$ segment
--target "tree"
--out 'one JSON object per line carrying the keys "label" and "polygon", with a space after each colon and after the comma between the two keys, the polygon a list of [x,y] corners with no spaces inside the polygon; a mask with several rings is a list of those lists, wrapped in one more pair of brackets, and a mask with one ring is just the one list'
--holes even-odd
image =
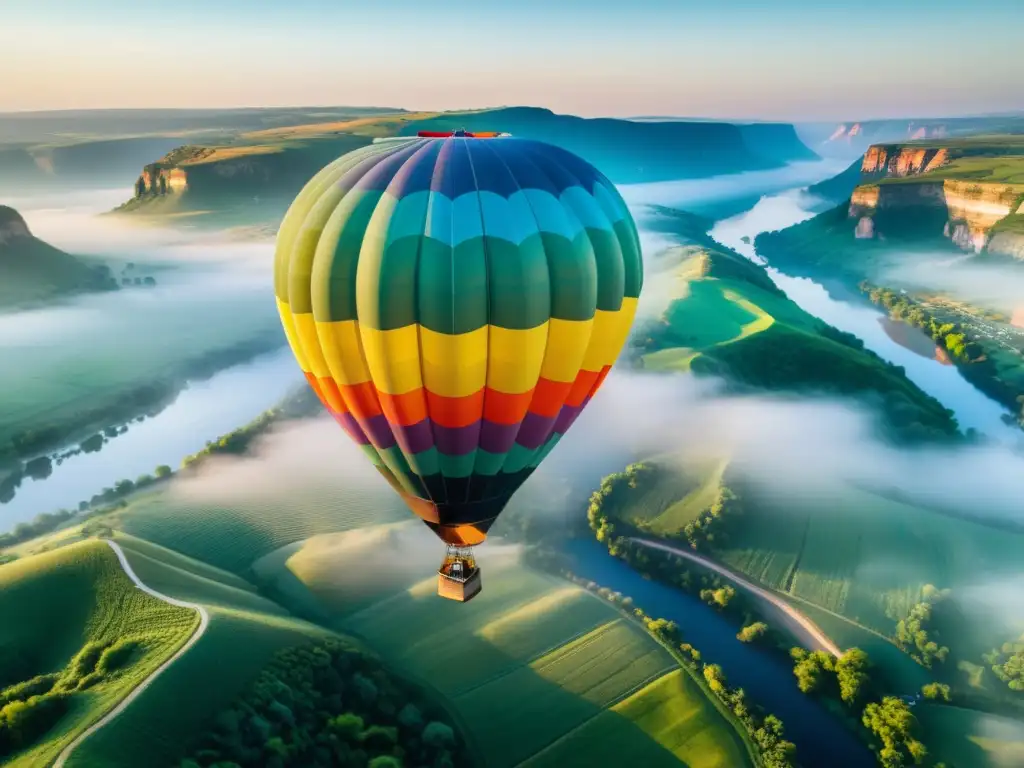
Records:
{"label": "tree", "polygon": [[763,637],[768,630],[768,625],[763,622],[755,622],[743,627],[737,635],[737,638],[742,642],[748,643],[753,642]]}
{"label": "tree", "polygon": [[425,728],[422,734],[422,739],[423,743],[436,749],[447,749],[455,745],[454,731],[451,727],[443,723],[436,721],[431,721]]}
{"label": "tree", "polygon": [[841,699],[848,704],[853,704],[863,697],[865,689],[869,682],[869,671],[871,664],[866,652],[858,648],[850,648],[839,657],[835,664],[835,670],[839,686]]}
{"label": "tree", "polygon": [[358,741],[365,727],[364,719],[354,713],[346,713],[336,717],[329,722],[329,730],[337,735],[347,742],[354,743]]}
{"label": "tree", "polygon": [[934,682],[922,685],[922,693],[925,698],[933,700],[942,700],[948,702],[951,700],[950,693],[950,685]]}
{"label": "tree", "polygon": [[172,470],[170,466],[166,465],[161,465],[156,467],[154,473],[157,478],[162,479],[168,477],[172,474]]}
{"label": "tree", "polygon": [[883,745],[879,753],[880,763],[887,768],[901,768],[909,763],[920,765],[927,754],[926,747],[912,735],[916,727],[916,721],[907,704],[899,698],[888,696],[879,703],[870,703],[865,707],[862,718],[863,724],[879,738]]}

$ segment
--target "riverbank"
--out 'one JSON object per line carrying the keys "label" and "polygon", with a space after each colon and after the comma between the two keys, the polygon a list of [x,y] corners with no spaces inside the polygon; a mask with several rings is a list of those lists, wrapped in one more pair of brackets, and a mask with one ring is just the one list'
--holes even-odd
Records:
{"label": "riverbank", "polygon": [[[77,457],[101,451],[107,444],[146,421],[153,419],[172,407],[186,390],[199,388],[222,373],[284,349],[283,340],[275,335],[262,335],[249,341],[197,355],[178,366],[170,376],[139,383],[127,389],[88,395],[77,401],[76,409],[54,409],[53,416],[31,428],[4,432],[0,428],[0,513],[9,521],[12,516],[22,516],[11,503],[22,491],[25,481],[45,481],[53,475],[55,468]],[[52,504],[51,508],[76,502],[69,500]]]}
{"label": "riverbank", "polygon": [[[31,523],[24,521],[15,526],[13,534],[0,534],[0,548],[15,545],[52,531],[110,512],[127,503],[127,499],[139,491],[151,490],[154,484],[163,482],[178,474],[172,467],[197,468],[206,456],[222,453],[242,454],[246,451],[253,440],[284,420],[311,417],[322,413],[322,406],[305,383],[286,375],[281,380],[293,393],[242,426],[206,440],[204,448],[181,459],[181,452],[168,455],[178,441],[162,430],[163,422],[147,425],[154,434],[147,435],[141,427],[131,435],[147,442],[139,446],[127,439],[115,447],[126,457],[108,471],[125,474],[107,481],[108,485],[92,495],[83,495],[80,501],[65,503],[73,509],[58,510],[54,507],[37,515]],[[202,428],[212,429],[222,422],[234,421],[239,413],[275,395],[276,389],[259,391],[254,396],[236,401],[213,417],[209,416],[209,407],[220,402],[223,395],[219,388],[211,385],[190,400],[179,404],[178,409],[163,416],[167,426],[181,429],[181,436],[191,445],[198,445],[203,435],[188,432],[198,416],[203,419]],[[71,475],[59,473],[54,477],[66,483],[57,492],[70,495],[77,487],[95,488],[100,482],[97,467],[112,465],[110,455],[94,455],[93,467],[69,465],[64,469],[75,472]],[[260,369],[251,364],[221,376],[219,384],[230,390],[237,384],[236,375],[252,377]],[[271,356],[266,363],[275,368],[281,364],[291,365],[289,353]],[[154,449],[167,458],[164,464],[153,463],[151,454]],[[196,413],[191,419],[183,407],[191,405]],[[140,467],[134,471],[124,464]],[[48,493],[53,489],[39,489]]]}

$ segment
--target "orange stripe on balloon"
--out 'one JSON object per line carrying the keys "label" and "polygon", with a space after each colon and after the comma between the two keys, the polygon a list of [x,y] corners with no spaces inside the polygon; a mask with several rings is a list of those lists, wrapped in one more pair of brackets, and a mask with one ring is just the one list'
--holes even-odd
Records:
{"label": "orange stripe on balloon", "polygon": [[561,382],[551,381],[545,378],[540,378],[534,391],[529,407],[529,411],[540,416],[551,418],[557,417],[573,385],[573,382]]}
{"label": "orange stripe on balloon", "polygon": [[381,409],[390,424],[402,426],[410,426],[424,420],[428,414],[428,396],[424,396],[424,390],[420,388],[397,396],[377,391]]}
{"label": "orange stripe on balloon", "polygon": [[581,370],[577,376],[566,399],[565,404],[574,407],[580,406],[589,395],[598,379],[600,374],[597,372]]}
{"label": "orange stripe on balloon", "polygon": [[339,386],[340,394],[349,411],[360,421],[369,419],[382,413],[382,407],[377,390],[371,382],[365,382],[360,384]]}
{"label": "orange stripe on balloon", "polygon": [[464,397],[446,397],[426,391],[427,410],[433,422],[444,427],[457,428],[467,426],[478,421],[484,413],[485,395],[485,388],[475,393]]}
{"label": "orange stripe on balloon", "polygon": [[500,392],[487,388],[484,403],[483,418],[493,423],[509,425],[518,424],[523,420],[529,407],[533,394],[533,390],[518,394],[509,394]]}
{"label": "orange stripe on balloon", "polygon": [[332,378],[318,378],[319,392],[323,401],[331,412],[339,415],[348,412],[344,398],[336,384]]}

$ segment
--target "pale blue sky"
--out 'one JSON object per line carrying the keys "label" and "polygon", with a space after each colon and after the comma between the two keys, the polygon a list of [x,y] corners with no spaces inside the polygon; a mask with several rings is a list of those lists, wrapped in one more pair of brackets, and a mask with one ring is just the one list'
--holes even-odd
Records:
{"label": "pale blue sky", "polygon": [[435,110],[525,103],[582,115],[674,115],[802,120],[963,114],[1024,109],[1024,0],[862,0],[840,4],[829,0],[465,0],[3,0],[0,18],[0,110],[124,107],[213,107],[289,105],[376,105]]}

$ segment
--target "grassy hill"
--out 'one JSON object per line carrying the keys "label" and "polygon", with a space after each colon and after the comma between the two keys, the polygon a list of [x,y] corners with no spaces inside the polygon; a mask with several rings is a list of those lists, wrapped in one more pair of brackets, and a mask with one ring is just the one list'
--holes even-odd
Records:
{"label": "grassy hill", "polygon": [[[278,651],[311,643],[332,635],[328,631],[291,617],[286,610],[257,594],[256,588],[238,577],[172,551],[132,537],[120,535],[116,537],[138,577],[149,587],[175,598],[197,602],[207,607],[211,621],[205,634],[175,665],[173,670],[158,678],[121,716],[81,744],[68,762],[69,768],[115,765],[150,764],[159,757],[163,765],[175,763],[204,728],[254,679]],[[25,561],[29,564],[42,554]]]}
{"label": "grassy hill", "polygon": [[31,304],[82,291],[118,289],[108,268],[96,263],[91,263],[66,253],[32,236],[23,218],[12,208],[0,205],[0,311],[19,306]]}
{"label": "grassy hill", "polygon": [[90,188],[128,187],[137,177],[141,167],[188,141],[226,142],[240,133],[279,128],[292,125],[329,120],[351,119],[372,114],[400,112],[392,108],[354,107],[216,109],[159,109],[91,110],[9,113],[0,115],[0,193],[21,194],[30,190],[57,190],[73,184]]}
{"label": "grassy hill", "polygon": [[[935,400],[923,392],[899,370],[865,348],[857,339],[831,328],[796,305],[772,283],[762,268],[699,233],[689,239],[699,244],[681,247],[667,253],[655,267],[657,279],[673,296],[662,316],[637,329],[633,348],[641,368],[652,371],[692,371],[699,375],[721,375],[734,384],[760,390],[844,395],[880,404],[892,430],[908,438],[948,435],[956,431],[954,418]],[[693,224],[680,214],[680,233]]]}
{"label": "grassy hill", "polygon": [[6,617],[0,628],[0,761],[9,766],[41,766],[49,764],[73,738],[102,716],[187,641],[199,622],[194,610],[172,606],[139,591],[122,570],[114,552],[103,542],[88,541],[0,566],[0,613]]}

